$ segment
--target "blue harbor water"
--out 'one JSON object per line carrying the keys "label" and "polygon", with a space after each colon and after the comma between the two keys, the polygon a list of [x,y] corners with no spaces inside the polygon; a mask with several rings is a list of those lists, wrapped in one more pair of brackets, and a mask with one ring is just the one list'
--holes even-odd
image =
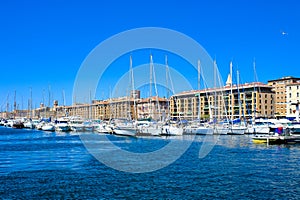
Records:
{"label": "blue harbor water", "polygon": [[[252,143],[251,136],[245,135],[235,136],[223,135],[219,137],[217,143],[209,154],[203,158],[199,159],[199,150],[203,144],[203,136],[196,136],[192,144],[188,149],[177,161],[166,167],[156,171],[145,173],[129,173],[120,171],[107,167],[92,156],[82,143],[79,134],[96,135],[95,133],[60,133],[21,129],[21,130],[0,127],[0,199],[300,199],[300,145],[257,145]],[[161,148],[166,145],[172,140],[184,141],[189,140],[191,136],[185,136],[174,138],[159,137],[147,138],[118,137],[110,135],[104,136],[97,134],[96,141],[106,136],[121,149],[136,152],[150,152]]]}

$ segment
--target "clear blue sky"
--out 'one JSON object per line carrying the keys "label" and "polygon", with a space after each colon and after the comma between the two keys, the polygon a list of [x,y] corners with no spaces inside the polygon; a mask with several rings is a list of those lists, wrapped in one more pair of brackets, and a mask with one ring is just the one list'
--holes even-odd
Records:
{"label": "clear blue sky", "polygon": [[[269,80],[291,75],[300,78],[300,62],[299,58],[300,34],[300,2],[296,0],[224,0],[166,1],[161,0],[143,1],[123,1],[119,0],[101,1],[97,0],[75,1],[48,0],[38,1],[26,0],[20,1],[13,0],[0,2],[0,57],[1,61],[0,66],[1,75],[0,82],[0,111],[6,110],[6,100],[9,95],[10,106],[13,104],[14,92],[16,90],[19,107],[26,109],[31,87],[33,96],[33,106],[38,106],[43,100],[48,105],[48,88],[50,87],[51,100],[58,99],[62,103],[62,91],[65,90],[66,104],[72,104],[72,90],[77,71],[88,53],[102,41],[118,33],[129,29],[141,27],[162,27],[172,29],[183,33],[191,37],[201,44],[213,58],[217,60],[218,66],[224,80],[229,72],[229,61],[233,61],[235,70],[239,69],[242,82],[250,82],[254,81],[253,68],[253,61],[255,57],[258,80],[265,83]],[[104,89],[97,94],[96,98],[104,98],[108,96],[108,91]],[[128,61],[122,67],[129,67]]]}

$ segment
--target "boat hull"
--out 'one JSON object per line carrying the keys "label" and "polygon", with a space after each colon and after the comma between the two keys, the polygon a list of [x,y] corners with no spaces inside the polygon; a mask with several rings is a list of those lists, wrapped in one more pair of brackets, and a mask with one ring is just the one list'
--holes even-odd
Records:
{"label": "boat hull", "polygon": [[298,136],[290,135],[292,136],[257,136],[257,135],[252,138],[253,143],[258,144],[291,144],[300,143],[300,137]]}
{"label": "boat hull", "polygon": [[183,134],[183,128],[174,126],[163,126],[162,130],[161,135],[166,136],[182,136]]}
{"label": "boat hull", "polygon": [[198,135],[212,135],[214,131],[213,132],[213,128],[197,127],[187,127],[184,131],[185,134]]}
{"label": "boat hull", "polygon": [[115,128],[114,130],[114,134],[117,135],[124,136],[128,136],[135,137],[137,132],[138,131],[134,128],[121,128],[123,129],[119,128]]}
{"label": "boat hull", "polygon": [[42,126],[41,130],[46,131],[51,131],[51,132],[55,131],[55,126],[49,125],[45,125],[43,126]]}

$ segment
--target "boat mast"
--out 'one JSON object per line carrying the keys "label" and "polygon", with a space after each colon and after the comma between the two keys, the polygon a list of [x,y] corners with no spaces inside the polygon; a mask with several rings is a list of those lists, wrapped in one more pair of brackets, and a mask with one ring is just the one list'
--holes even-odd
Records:
{"label": "boat mast", "polygon": [[242,113],[241,102],[239,88],[239,72],[237,69],[237,83],[238,97],[239,111],[239,119],[241,119]]}
{"label": "boat mast", "polygon": [[152,59],[152,54],[150,54],[150,77],[149,81],[150,79],[149,88],[150,92],[149,93],[149,97],[153,96],[152,95],[152,80],[153,74],[152,76],[153,68],[152,70],[153,66],[153,59],[152,61],[153,57]]}
{"label": "boat mast", "polygon": [[151,104],[147,107],[150,108],[149,113],[149,117],[151,117],[152,119],[153,115],[152,117],[153,112],[152,107],[152,78],[153,74],[152,76],[153,68],[152,70],[153,66],[152,54],[150,54],[150,76],[149,91],[149,104]]}
{"label": "boat mast", "polygon": [[[153,64],[153,60],[152,59],[152,63],[153,77],[155,93],[156,101],[156,106],[154,107],[155,109],[156,115],[159,116],[159,120],[161,120],[160,115],[161,114],[160,109],[159,100],[158,95],[159,97],[158,92],[156,81],[156,76],[155,69]],[[158,119],[157,117],[156,119]]]}
{"label": "boat mast", "polygon": [[52,86],[48,85],[48,107],[50,107],[51,101],[51,87]]}
{"label": "boat mast", "polygon": [[88,115],[88,119],[91,119],[92,117],[91,118],[92,114],[92,101],[91,94],[91,90],[89,90],[89,102]]}
{"label": "boat mast", "polygon": [[199,91],[198,96],[198,120],[201,120],[201,105],[200,90],[200,83],[201,79],[200,81],[201,75],[201,71],[200,71],[201,69],[200,60],[198,60],[198,93]]}
{"label": "boat mast", "polygon": [[133,92],[131,92],[133,99],[134,106],[133,109],[133,118],[136,119],[137,119],[136,106],[136,94],[134,82],[133,66],[132,65],[132,57],[130,54],[130,75],[131,79],[130,77],[131,81],[130,80],[131,87],[131,91]]}
{"label": "boat mast", "polygon": [[42,107],[43,105],[43,113],[45,118],[46,118],[45,113],[45,89],[43,89],[43,94],[42,92],[43,99],[42,105],[43,103]]}
{"label": "boat mast", "polygon": [[6,107],[6,112],[7,116],[6,116],[8,119],[9,106],[9,92],[7,96]]}
{"label": "boat mast", "polygon": [[167,95],[166,97],[169,98],[169,93],[168,80],[169,76],[168,78],[169,69],[168,64],[168,59],[166,54],[165,58],[166,70],[166,81]]}
{"label": "boat mast", "polygon": [[230,97],[231,107],[231,113],[230,118],[232,123],[234,113],[233,102],[233,87],[232,72],[232,67],[233,69],[232,60],[230,63],[230,76],[231,80],[230,87],[230,93],[231,99]]}
{"label": "boat mast", "polygon": [[[166,76],[167,92],[167,99],[169,99],[169,88],[168,84],[169,86],[169,80],[170,82],[171,90],[172,94],[175,94],[174,86],[172,80],[168,64],[168,60],[166,55]],[[168,116],[169,114],[168,118],[170,118],[171,111],[169,107],[169,103],[168,105],[169,111]],[[176,105],[176,100],[174,100],[175,102],[175,107]]]}
{"label": "boat mast", "polygon": [[67,112],[65,108],[65,92],[63,88],[62,93],[62,100],[63,108],[65,116],[67,116]]}
{"label": "boat mast", "polygon": [[32,89],[30,86],[30,118],[34,117],[32,115]]}
{"label": "boat mast", "polygon": [[[253,62],[254,77],[254,85],[255,83],[254,88],[254,93],[256,96],[256,86],[257,78],[256,69],[256,65],[255,58]],[[254,106],[254,110],[253,108],[254,113],[253,118],[254,119],[253,122],[255,123],[256,112],[256,108],[257,102],[256,103],[257,100],[255,96],[254,100],[255,98]]]}
{"label": "boat mast", "polygon": [[216,107],[217,101],[216,97],[217,99],[216,88],[217,90],[216,83],[216,72],[217,74],[216,70],[217,64],[216,65],[216,60],[214,60],[214,67],[213,65],[214,69],[214,102],[213,106],[214,105],[213,107],[214,111],[214,116],[213,118],[214,122],[217,118],[216,119],[217,115],[217,112]]}
{"label": "boat mast", "polygon": [[15,109],[17,109],[16,106],[16,89],[14,92],[14,118],[15,120],[17,110]]}
{"label": "boat mast", "polygon": [[[168,61],[167,54],[165,57],[166,72],[165,76],[166,74],[166,85],[167,93],[166,98],[169,99],[169,89],[168,82],[169,76],[168,78],[169,72]],[[170,116],[171,111],[170,110],[169,101],[167,100],[168,115],[170,115],[166,118],[169,118]],[[165,121],[165,119],[161,120],[164,121]]]}

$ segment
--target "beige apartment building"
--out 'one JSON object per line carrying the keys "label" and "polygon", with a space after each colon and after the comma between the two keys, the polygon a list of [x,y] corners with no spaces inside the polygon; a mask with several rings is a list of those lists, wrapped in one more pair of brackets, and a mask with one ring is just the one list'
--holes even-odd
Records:
{"label": "beige apartment building", "polygon": [[287,93],[287,85],[290,84],[295,83],[300,80],[300,78],[296,78],[291,76],[286,76],[288,77],[284,77],[277,79],[268,81],[268,85],[272,86],[275,93],[274,105],[275,107],[275,116],[278,117],[285,117],[287,116],[289,111],[287,107],[287,105],[289,102],[287,99],[288,94]]}
{"label": "beige apartment building", "polygon": [[137,106],[138,119],[151,119],[149,118],[156,120],[165,120],[168,116],[169,118],[169,100],[165,98],[161,98],[157,96],[154,97],[142,99],[139,99]]}
{"label": "beige apartment building", "polygon": [[169,100],[165,98],[156,97],[146,98],[140,98],[140,91],[136,91],[132,93],[130,97],[123,97],[113,98],[106,100],[95,100],[90,104],[77,104],[70,106],[66,106],[66,114],[69,116],[80,116],[84,118],[93,119],[107,120],[113,118],[139,119],[145,119],[149,118],[157,120],[160,120],[168,116],[169,112],[168,105]]}
{"label": "beige apartment building", "polygon": [[189,91],[180,93],[172,96],[170,100],[170,111],[171,117],[192,120],[198,119],[211,120],[215,118],[219,120],[241,118],[247,119],[255,117],[274,117],[274,94],[272,86],[257,82],[253,83],[238,85],[228,85],[221,88]]}
{"label": "beige apartment building", "polygon": [[286,117],[293,119],[299,119],[299,113],[300,95],[300,81],[296,81],[298,82],[291,83],[286,85],[286,98],[287,102],[286,107],[287,114]]}

